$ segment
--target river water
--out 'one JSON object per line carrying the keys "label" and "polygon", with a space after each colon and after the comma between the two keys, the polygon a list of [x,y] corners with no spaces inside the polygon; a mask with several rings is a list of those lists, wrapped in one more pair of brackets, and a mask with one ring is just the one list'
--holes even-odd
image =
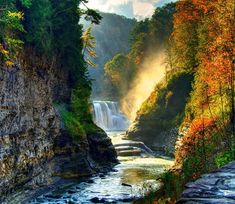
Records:
{"label": "river water", "polygon": [[[95,120],[98,125],[103,125],[108,135],[112,140],[113,144],[118,148],[124,151],[130,151],[138,149],[139,150],[143,146],[143,151],[140,150],[139,154],[134,156],[120,156],[118,157],[120,164],[116,165],[112,171],[106,174],[97,175],[91,178],[73,182],[66,186],[40,196],[32,201],[31,204],[37,204],[41,203],[48,204],[63,204],[68,203],[72,204],[87,203],[132,203],[133,199],[142,197],[147,191],[156,189],[160,186],[156,180],[157,176],[162,173],[174,163],[171,159],[157,157],[147,151],[143,143],[137,147],[135,147],[136,142],[124,140],[123,136],[126,131],[122,130],[128,127],[128,122],[124,115],[120,113],[116,102],[100,102],[100,105],[96,100],[94,108],[97,108],[96,113],[99,119],[99,124],[97,121],[97,116]],[[110,107],[116,110],[109,110]],[[107,111],[106,113],[102,113],[102,111]],[[118,131],[117,129],[122,129]]]}

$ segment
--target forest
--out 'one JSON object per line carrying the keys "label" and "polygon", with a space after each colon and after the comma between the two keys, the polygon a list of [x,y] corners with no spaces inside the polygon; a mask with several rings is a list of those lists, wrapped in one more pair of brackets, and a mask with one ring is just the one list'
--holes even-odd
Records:
{"label": "forest", "polygon": [[[171,2],[167,1],[159,7],[149,1],[128,1],[120,4],[117,10],[103,11],[91,0],[5,0],[0,2],[0,183],[0,203],[124,203],[160,203],[233,203],[235,199],[234,193],[235,185],[235,56],[234,36],[235,30],[235,4],[233,0],[180,0]],[[142,11],[149,2],[153,7],[152,16],[132,19],[118,14],[119,10],[130,4],[135,8],[137,2],[142,3]],[[117,2],[104,1],[114,7]]]}

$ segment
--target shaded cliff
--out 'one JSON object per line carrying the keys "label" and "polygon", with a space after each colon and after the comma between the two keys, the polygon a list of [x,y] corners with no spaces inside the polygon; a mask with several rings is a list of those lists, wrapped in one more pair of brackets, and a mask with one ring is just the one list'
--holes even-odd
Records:
{"label": "shaded cliff", "polygon": [[[6,203],[12,198],[8,195],[27,188],[32,189],[50,184],[59,179],[52,176],[59,176],[71,178],[90,175],[98,171],[107,171],[116,161],[116,153],[107,135],[93,124],[90,109],[89,100],[91,92],[91,82],[87,74],[88,70],[83,55],[82,27],[79,23],[82,14],[86,15],[92,21],[99,15],[93,11],[91,15],[88,10],[84,13],[79,11],[80,0],[71,1],[57,1],[53,0],[47,1],[40,0],[36,1],[23,1],[1,2],[0,7],[4,8],[0,16],[1,33],[0,38],[0,187],[0,204],[5,198],[9,198]],[[69,120],[64,120],[60,106],[64,107],[63,111],[67,114]]]}
{"label": "shaded cliff", "polygon": [[110,140],[105,133],[97,128],[96,133],[88,133],[86,138],[81,141],[74,143],[73,140],[63,127],[59,112],[54,108],[53,101],[57,99],[52,96],[65,99],[69,96],[68,75],[67,73],[53,68],[49,69],[43,69],[33,68],[29,71],[20,65],[16,65],[11,68],[1,67],[0,96],[0,187],[0,202],[10,194],[15,192],[23,187],[32,189],[53,183],[53,179],[52,175],[59,175],[65,177],[78,177],[86,175],[90,175],[98,171],[104,171],[112,167],[116,160],[116,153],[112,145]]}
{"label": "shaded cliff", "polygon": [[187,99],[191,90],[191,84],[193,80],[193,75],[186,73],[181,73],[174,76],[166,83],[158,84],[147,100],[143,103],[140,109],[134,122],[127,132],[127,137],[133,140],[138,140],[142,141],[151,147],[158,151],[168,154],[172,155],[174,151],[174,147],[176,140],[178,136],[178,129],[184,117],[184,110],[186,105]]}

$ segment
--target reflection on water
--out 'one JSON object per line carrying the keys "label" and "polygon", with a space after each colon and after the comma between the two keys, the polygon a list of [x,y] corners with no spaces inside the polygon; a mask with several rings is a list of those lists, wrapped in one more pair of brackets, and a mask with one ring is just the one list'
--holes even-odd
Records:
{"label": "reflection on water", "polygon": [[168,160],[153,158],[135,158],[137,159],[127,161],[122,163],[123,167],[122,172],[123,178],[123,182],[133,184],[139,184],[147,180],[157,179],[156,178],[156,176],[163,172],[163,171],[171,166],[172,162],[173,161]]}
{"label": "reflection on water", "polygon": [[[134,198],[142,196],[142,188],[143,184],[147,181],[154,182],[152,186],[158,187],[158,184],[156,180],[157,176],[172,165],[173,161],[171,160],[158,158],[138,157],[119,157],[120,163],[115,167],[113,171],[105,175],[101,174],[96,176],[89,180],[86,180],[82,182],[75,182],[67,189],[51,192],[47,195],[43,195],[36,199],[30,203],[54,203],[52,204],[59,203],[61,204],[66,203],[91,203],[99,201],[104,203],[130,203]],[[121,137],[123,133],[108,133],[114,144],[119,144],[124,142]]]}

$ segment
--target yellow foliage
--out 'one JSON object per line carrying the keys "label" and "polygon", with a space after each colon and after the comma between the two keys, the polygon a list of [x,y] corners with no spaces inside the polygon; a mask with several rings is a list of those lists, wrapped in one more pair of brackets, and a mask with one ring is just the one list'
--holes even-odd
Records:
{"label": "yellow foliage", "polygon": [[5,62],[6,66],[12,66],[14,63],[12,61],[8,60],[6,61]]}
{"label": "yellow foliage", "polygon": [[22,12],[14,12],[8,11],[8,16],[11,17],[17,18],[21,20],[25,19],[24,18],[24,13]]}
{"label": "yellow foliage", "polygon": [[0,53],[4,55],[8,55],[9,54],[9,50],[8,52],[7,50],[3,48],[2,44],[0,44]]}

